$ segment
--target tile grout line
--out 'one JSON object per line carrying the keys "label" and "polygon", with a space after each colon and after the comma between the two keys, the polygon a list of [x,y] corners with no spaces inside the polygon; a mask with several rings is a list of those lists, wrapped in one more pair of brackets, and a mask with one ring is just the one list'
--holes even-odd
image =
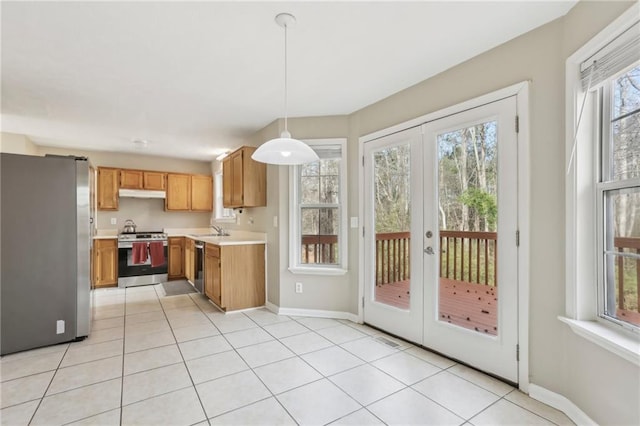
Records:
{"label": "tile grout line", "polygon": [[57,372],[69,349],[70,345],[66,347],[66,349],[58,364],[58,367],[56,367],[55,371],[40,400],[29,420],[28,424],[32,423],[40,407],[46,396],[47,392],[49,389],[57,373]]}
{"label": "tile grout line", "polygon": [[[166,320],[169,324],[170,329],[175,341],[175,344],[182,360],[182,362],[191,382],[191,386],[193,389],[197,397],[203,413],[207,422],[207,424],[211,424],[205,408],[199,393],[198,392],[194,381],[183,354],[174,332],[173,326],[171,324],[164,308],[164,305],[160,302],[161,308]],[[156,288],[153,288],[159,301],[160,299]],[[195,304],[191,297],[188,298]],[[195,424],[202,423],[200,422],[196,422]],[[202,311],[198,305],[198,308]]]}
{"label": "tile grout line", "polygon": [[123,409],[124,387],[124,374],[126,350],[126,331],[127,303],[127,299],[128,291],[126,287],[124,288],[123,315],[123,325],[122,323],[123,331],[122,358],[121,383],[120,401],[119,414],[119,424],[122,425],[123,417]]}

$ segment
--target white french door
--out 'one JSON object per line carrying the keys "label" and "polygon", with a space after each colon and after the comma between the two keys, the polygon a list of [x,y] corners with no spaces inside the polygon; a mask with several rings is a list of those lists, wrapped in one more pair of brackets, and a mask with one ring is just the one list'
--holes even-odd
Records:
{"label": "white french door", "polygon": [[518,340],[518,259],[516,240],[518,221],[517,198],[518,155],[515,125],[516,96],[508,98],[455,114],[364,144],[365,212],[365,259],[364,318],[365,322],[483,370],[514,382],[518,382],[517,344]]}
{"label": "white french door", "polygon": [[364,302],[365,322],[414,342],[421,342],[423,331],[423,298],[422,263],[410,260],[421,258],[422,208],[422,137],[420,128],[416,127],[369,142],[364,146],[365,206],[365,256],[365,277]]}
{"label": "white french door", "polygon": [[424,155],[425,173],[424,193],[425,197],[424,220],[425,232],[434,235],[425,239],[424,270],[425,294],[424,345],[442,353],[513,382],[518,382],[516,346],[518,342],[518,297],[516,232],[518,228],[517,193],[517,136],[515,128],[516,100],[515,96],[425,124],[423,128],[425,148]]}

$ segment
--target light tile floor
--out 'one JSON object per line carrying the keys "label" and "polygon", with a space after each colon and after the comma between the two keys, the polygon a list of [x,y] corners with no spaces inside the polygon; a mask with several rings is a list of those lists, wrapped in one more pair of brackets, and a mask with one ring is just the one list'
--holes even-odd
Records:
{"label": "light tile floor", "polygon": [[[164,297],[159,285],[125,289],[107,289],[94,291],[94,319],[91,337],[81,342],[54,346],[6,356],[0,360],[1,395],[0,420],[2,425],[46,424],[121,425],[255,425],[321,424],[360,425],[389,424],[460,424],[483,425],[549,424],[568,425],[573,424],[564,414],[532,399],[507,384],[363,325],[329,319],[278,316],[264,309],[224,315],[198,294]],[[381,336],[400,345],[393,347],[379,341]]]}

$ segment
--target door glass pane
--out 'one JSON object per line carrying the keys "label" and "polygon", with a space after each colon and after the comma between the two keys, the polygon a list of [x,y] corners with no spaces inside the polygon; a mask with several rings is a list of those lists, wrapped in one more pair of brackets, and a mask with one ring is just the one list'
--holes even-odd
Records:
{"label": "door glass pane", "polygon": [[408,144],[381,149],[373,154],[373,187],[374,219],[376,236],[375,251],[375,279],[374,298],[376,302],[384,303],[398,308],[408,310],[410,305],[410,226],[411,222],[410,211],[410,147]]}
{"label": "door glass pane", "polygon": [[440,266],[438,320],[449,323],[485,334],[497,335],[498,280],[497,271],[497,121],[490,121],[438,135],[437,139],[440,258]]}

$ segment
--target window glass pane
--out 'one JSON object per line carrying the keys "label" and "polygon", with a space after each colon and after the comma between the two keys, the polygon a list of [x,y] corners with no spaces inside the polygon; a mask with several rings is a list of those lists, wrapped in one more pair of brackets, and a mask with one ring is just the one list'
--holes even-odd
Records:
{"label": "window glass pane", "polygon": [[338,241],[339,217],[338,208],[302,208],[301,214],[302,220],[301,252],[300,261],[303,264],[339,264]]}
{"label": "window glass pane", "polygon": [[640,326],[640,310],[638,304],[638,297],[640,281],[640,186],[623,190],[613,191],[606,194],[605,202],[608,220],[606,229],[608,253],[606,257],[605,298],[605,315]]}
{"label": "window glass pane", "polygon": [[300,179],[300,187],[301,203],[306,204],[316,204],[320,202],[319,183],[319,178],[316,176],[302,176]]}
{"label": "window glass pane", "polygon": [[612,172],[612,179],[616,181],[640,177],[640,65],[613,81],[613,101],[611,122]]}
{"label": "window glass pane", "polygon": [[337,204],[339,199],[339,178],[336,174],[336,176],[321,176],[321,183],[320,202],[323,203]]}
{"label": "window glass pane", "polygon": [[315,208],[302,208],[301,213],[301,228],[303,236],[306,235],[315,235],[319,234],[319,209]]}
{"label": "window glass pane", "polygon": [[616,118],[640,108],[640,65],[633,68],[618,78],[613,83],[613,98],[612,119]]}

